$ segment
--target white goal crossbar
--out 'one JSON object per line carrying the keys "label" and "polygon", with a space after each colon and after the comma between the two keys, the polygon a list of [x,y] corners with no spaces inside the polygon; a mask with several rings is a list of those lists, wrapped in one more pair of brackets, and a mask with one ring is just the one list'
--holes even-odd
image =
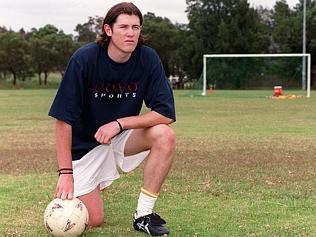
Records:
{"label": "white goal crossbar", "polygon": [[307,65],[308,63],[307,72],[307,97],[310,97],[311,83],[311,54],[305,53],[297,53],[293,54],[204,54],[203,57],[203,90],[202,95],[206,95],[207,86],[206,73],[206,64],[207,58],[235,58],[239,57],[243,58],[258,57],[307,57],[308,60]]}

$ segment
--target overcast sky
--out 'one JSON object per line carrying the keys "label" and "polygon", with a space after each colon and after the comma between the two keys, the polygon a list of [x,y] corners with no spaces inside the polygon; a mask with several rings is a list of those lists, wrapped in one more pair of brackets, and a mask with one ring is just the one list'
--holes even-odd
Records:
{"label": "overcast sky", "polygon": [[[0,26],[4,26],[9,29],[16,31],[23,27],[25,30],[29,31],[32,27],[39,28],[47,24],[52,24],[63,31],[68,34],[74,34],[74,29],[77,24],[87,22],[89,16],[104,16],[108,9],[113,5],[124,0],[39,0],[0,0]],[[184,23],[188,22],[185,11],[186,9],[186,5],[185,0],[127,0],[132,2],[139,7],[142,13],[154,12],[156,16],[168,17],[172,22]],[[271,8],[275,4],[276,0],[248,0],[252,6],[256,6],[260,5]],[[292,7],[296,5],[300,0],[287,0],[287,3]]]}

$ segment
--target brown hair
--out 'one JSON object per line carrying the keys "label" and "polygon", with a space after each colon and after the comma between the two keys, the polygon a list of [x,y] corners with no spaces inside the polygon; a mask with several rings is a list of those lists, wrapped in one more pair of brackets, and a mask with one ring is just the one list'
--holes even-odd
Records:
{"label": "brown hair", "polygon": [[[108,45],[110,41],[111,37],[107,35],[104,29],[105,24],[109,25],[112,29],[114,23],[115,23],[118,16],[122,14],[133,15],[135,15],[139,17],[140,22],[140,26],[142,26],[143,21],[143,17],[141,12],[140,11],[133,3],[129,2],[122,2],[113,6],[107,13],[103,21],[102,28],[102,32],[98,37],[96,41],[98,45],[104,46],[108,46]],[[138,44],[142,44],[143,42],[143,38],[141,33],[138,40]]]}

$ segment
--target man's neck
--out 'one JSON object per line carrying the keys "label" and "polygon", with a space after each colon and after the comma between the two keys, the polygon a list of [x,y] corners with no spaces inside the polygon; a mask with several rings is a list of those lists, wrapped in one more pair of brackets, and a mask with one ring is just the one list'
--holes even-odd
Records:
{"label": "man's neck", "polygon": [[111,59],[115,62],[120,63],[124,63],[128,61],[131,56],[131,53],[128,53],[124,52],[116,47],[116,46],[110,43],[108,47],[108,54]]}

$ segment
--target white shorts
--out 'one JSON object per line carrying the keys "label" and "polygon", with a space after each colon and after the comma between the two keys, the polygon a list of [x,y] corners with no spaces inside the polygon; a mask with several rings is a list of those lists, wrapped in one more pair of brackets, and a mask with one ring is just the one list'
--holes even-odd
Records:
{"label": "white shorts", "polygon": [[134,169],[145,159],[149,152],[148,150],[135,155],[124,157],[124,149],[126,141],[133,131],[132,129],[123,132],[111,140],[111,144],[107,145],[103,144],[96,147],[79,160],[73,161],[74,189],[74,196],[77,197],[88,193],[92,191],[100,184],[100,190],[101,190],[110,185],[112,182],[120,177],[118,167],[124,172],[128,172]]}

